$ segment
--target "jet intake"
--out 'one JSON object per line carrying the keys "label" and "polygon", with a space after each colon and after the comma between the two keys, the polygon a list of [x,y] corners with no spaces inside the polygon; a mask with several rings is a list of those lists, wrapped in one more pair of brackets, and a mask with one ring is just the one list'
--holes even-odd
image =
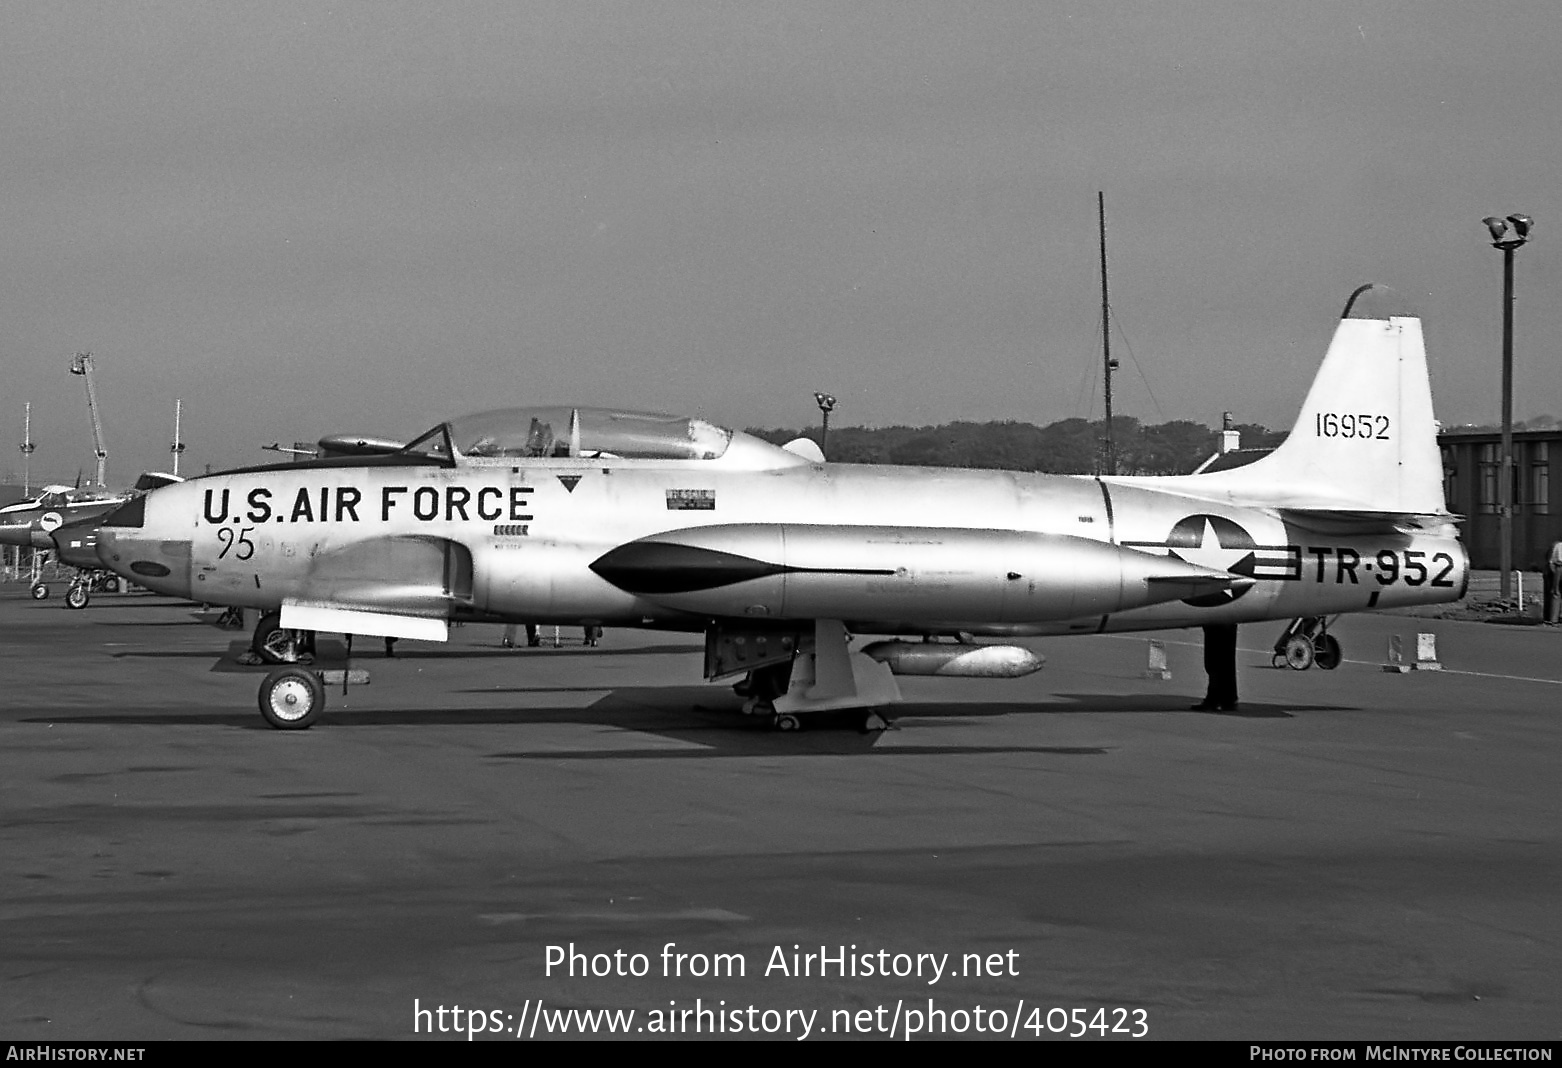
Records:
{"label": "jet intake", "polygon": [[913,642],[890,640],[872,643],[861,650],[866,656],[887,666],[893,675],[995,678],[1014,678],[1032,674],[1042,669],[1045,663],[1044,657],[1020,646],[959,644],[940,642]]}
{"label": "jet intake", "polygon": [[446,539],[415,536],[391,536],[352,543],[314,556],[307,573],[308,603],[313,606],[445,620],[454,605],[471,604],[473,597],[473,566],[470,551],[463,545]]}

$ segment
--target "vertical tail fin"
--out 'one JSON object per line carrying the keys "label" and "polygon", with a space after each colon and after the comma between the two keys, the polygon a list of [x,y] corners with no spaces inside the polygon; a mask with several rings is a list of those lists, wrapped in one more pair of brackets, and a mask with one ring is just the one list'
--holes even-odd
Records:
{"label": "vertical tail fin", "polygon": [[1293,429],[1283,443],[1269,455],[1244,467],[1174,480],[1188,492],[1281,507],[1446,515],[1442,474],[1421,323],[1390,289],[1366,284],[1352,294]]}

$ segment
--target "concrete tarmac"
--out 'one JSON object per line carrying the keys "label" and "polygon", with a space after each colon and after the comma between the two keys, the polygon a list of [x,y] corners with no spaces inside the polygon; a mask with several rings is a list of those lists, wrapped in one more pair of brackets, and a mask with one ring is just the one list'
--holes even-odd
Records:
{"label": "concrete tarmac", "polygon": [[[730,688],[702,683],[697,637],[609,630],[602,646],[501,650],[499,627],[460,627],[448,645],[403,641],[389,660],[378,641],[360,641],[354,666],[371,670],[371,685],[331,691],[326,721],[304,733],[268,730],[255,709],[261,671],[232,662],[246,637],[201,623],[192,607],[140,594],[100,595],[82,612],[6,589],[0,614],[0,1038],[58,1039],[457,1037],[477,1022],[530,1036],[586,1026],[557,1009],[635,1009],[618,1026],[643,1038],[664,1027],[816,1037],[929,1027],[947,1037],[991,1029],[1043,1039],[1090,1024],[1162,1039],[1557,1039],[1562,1031],[1562,788],[1558,784],[1562,631],[1365,614],[1339,622],[1346,662],[1335,671],[1273,669],[1269,651],[1282,623],[1243,627],[1240,714],[1190,712],[1204,690],[1197,631],[1165,633],[1172,680],[1145,680],[1147,635],[1037,640],[1048,668],[1022,680],[904,679],[896,731],[862,735],[845,716],[787,735],[742,717]],[[1400,634],[1412,658],[1417,630],[1437,633],[1443,672],[1383,673],[1389,635]]]}

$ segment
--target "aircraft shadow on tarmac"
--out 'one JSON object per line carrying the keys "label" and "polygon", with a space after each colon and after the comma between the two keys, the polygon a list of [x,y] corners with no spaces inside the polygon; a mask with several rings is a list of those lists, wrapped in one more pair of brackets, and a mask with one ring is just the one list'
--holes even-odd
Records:
{"label": "aircraft shadow on tarmac", "polygon": [[[588,706],[468,707],[413,709],[377,709],[329,708],[316,730],[395,726],[421,727],[579,725],[614,728],[626,732],[600,748],[509,750],[487,754],[493,760],[694,759],[727,756],[1038,754],[1077,756],[1106,756],[1111,747],[1026,745],[916,744],[919,734],[931,742],[957,721],[978,718],[1088,712],[1187,713],[1186,700],[1162,693],[1142,695],[1061,694],[1048,702],[913,702],[893,707],[893,719],[906,728],[885,746],[882,732],[863,732],[861,711],[824,712],[811,715],[803,732],[774,731],[765,717],[743,717],[737,699],[720,687],[616,688]],[[227,726],[272,733],[254,711],[172,712],[163,707],[123,708],[113,713],[44,715],[21,720],[30,723],[87,723],[128,726]],[[1288,719],[1296,711],[1343,711],[1340,706],[1252,705],[1225,715]],[[685,745],[677,748],[635,742],[634,734],[659,736]],[[518,692],[591,692],[599,687],[540,687]]]}
{"label": "aircraft shadow on tarmac", "polygon": [[1294,718],[1293,713],[1311,711],[1361,711],[1355,706],[1259,703],[1250,701],[1241,701],[1237,710],[1229,711],[1204,711],[1190,708],[1191,697],[1155,693],[1124,695],[1076,694],[1055,694],[1056,700],[1070,703],[1066,707],[1048,706],[1015,706],[1015,712],[1028,707],[1032,711],[1071,712],[1196,713],[1204,715],[1238,718]]}

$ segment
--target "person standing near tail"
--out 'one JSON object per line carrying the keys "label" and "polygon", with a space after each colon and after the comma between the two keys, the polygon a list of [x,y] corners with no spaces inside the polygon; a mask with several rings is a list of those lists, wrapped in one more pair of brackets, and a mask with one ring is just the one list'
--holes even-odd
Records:
{"label": "person standing near tail", "polygon": [[1546,569],[1543,611],[1544,621],[1548,624],[1556,624],[1562,620],[1562,539],[1558,539],[1551,546],[1546,561]]}

